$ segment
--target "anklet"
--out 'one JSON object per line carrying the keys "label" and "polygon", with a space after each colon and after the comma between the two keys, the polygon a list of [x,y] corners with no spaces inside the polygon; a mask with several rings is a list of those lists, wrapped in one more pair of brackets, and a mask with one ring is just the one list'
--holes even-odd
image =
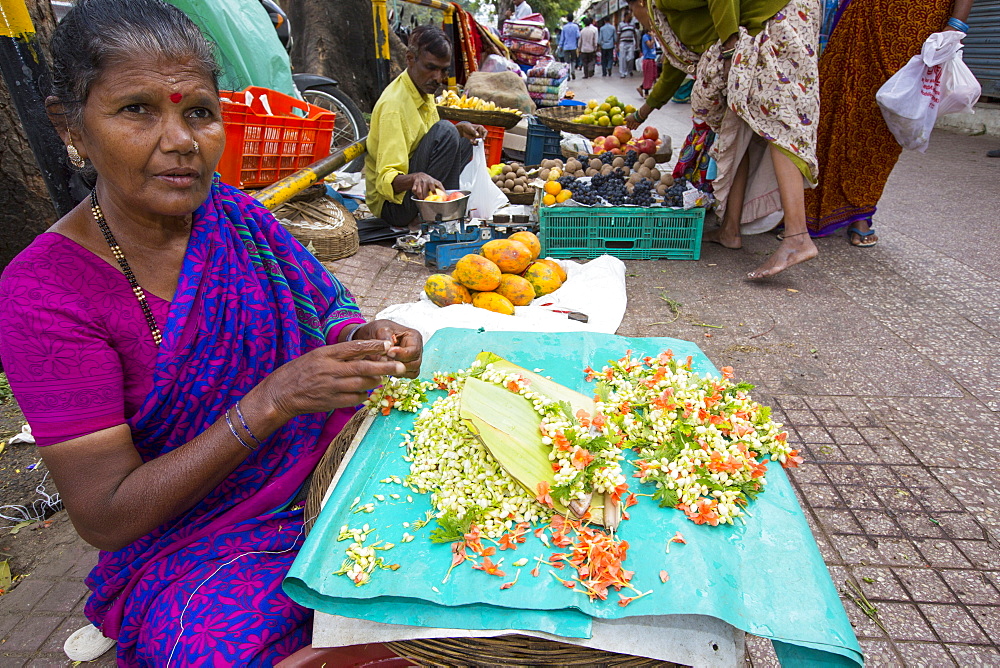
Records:
{"label": "anklet", "polygon": [[807,232],[798,233],[791,235],[783,235],[782,237],[783,239],[787,239],[793,237],[800,236],[806,234],[808,234],[808,230]]}

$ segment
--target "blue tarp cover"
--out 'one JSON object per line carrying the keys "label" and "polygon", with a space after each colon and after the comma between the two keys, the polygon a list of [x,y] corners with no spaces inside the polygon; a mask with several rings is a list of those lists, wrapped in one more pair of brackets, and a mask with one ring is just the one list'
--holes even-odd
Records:
{"label": "blue tarp cover", "polygon": [[[606,601],[594,601],[561,585],[543,564],[539,578],[529,576],[533,558],[512,588],[501,591],[500,584],[515,578],[514,560],[552,554],[533,536],[515,551],[497,551],[508,577],[500,578],[462,565],[443,583],[452,557],[449,544],[432,544],[428,538],[434,522],[419,530],[411,528],[430,508],[429,497],[380,480],[394,474],[405,479],[409,465],[403,460],[402,433],[411,427],[415,415],[396,412],[376,419],[349,463],[284,582],[285,591],[298,603],[327,613],[387,623],[463,629],[532,629],[574,638],[589,638],[592,618],[621,618],[636,615],[702,614],[716,617],[749,633],[771,639],[784,665],[824,664],[852,666],[862,664],[860,647],[785,472],[778,464],[769,464],[766,491],[750,504],[745,525],[711,527],[694,525],[678,510],[660,508],[647,496],[629,510],[632,519],[622,522],[618,535],[631,544],[625,566],[636,571],[632,584],[641,591],[654,592],[622,608],[613,590]],[[582,371],[587,364],[597,369],[630,350],[639,355],[654,355],[671,348],[677,357],[692,356],[695,372],[719,374],[695,343],[665,338],[629,338],[593,333],[528,333],[441,329],[425,345],[422,376],[468,367],[480,351],[491,351],[527,369],[536,371],[587,395],[593,392]],[[341,567],[348,542],[336,541],[341,526],[360,527],[366,523],[377,529],[365,543],[381,539],[396,545],[383,553],[387,562],[402,565],[397,571],[377,570],[369,583],[358,587],[346,577],[332,574]],[[633,491],[648,494],[654,489],[631,477],[633,468],[623,463]],[[354,513],[350,507],[354,499],[377,504],[374,513]],[[676,531],[681,531],[688,543],[666,545]],[[413,542],[399,543],[404,530],[417,536]],[[660,582],[659,570],[670,573],[667,583]],[[373,499],[374,494],[385,495],[385,503]]]}

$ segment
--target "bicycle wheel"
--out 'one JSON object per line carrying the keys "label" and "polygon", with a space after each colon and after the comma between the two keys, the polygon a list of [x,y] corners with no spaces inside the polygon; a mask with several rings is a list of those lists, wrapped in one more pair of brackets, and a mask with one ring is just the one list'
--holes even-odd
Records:
{"label": "bicycle wheel", "polygon": [[[331,142],[331,150],[336,151],[356,142],[368,134],[368,126],[361,111],[345,93],[335,86],[328,84],[317,84],[306,88],[301,91],[304,101],[335,113],[336,118],[333,136]],[[345,171],[360,171],[363,166],[364,161],[363,157],[356,159],[345,167]]]}

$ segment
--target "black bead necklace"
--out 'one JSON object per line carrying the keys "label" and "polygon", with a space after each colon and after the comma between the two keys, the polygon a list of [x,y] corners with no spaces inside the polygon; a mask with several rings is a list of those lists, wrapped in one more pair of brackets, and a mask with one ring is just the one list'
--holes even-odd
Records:
{"label": "black bead necklace", "polygon": [[159,346],[162,341],[162,334],[154,318],[143,289],[139,285],[118,243],[109,227],[99,204],[96,189],[91,191],[91,203],[92,213],[102,233],[114,256],[126,277],[132,290],[138,301],[152,335],[155,344]]}

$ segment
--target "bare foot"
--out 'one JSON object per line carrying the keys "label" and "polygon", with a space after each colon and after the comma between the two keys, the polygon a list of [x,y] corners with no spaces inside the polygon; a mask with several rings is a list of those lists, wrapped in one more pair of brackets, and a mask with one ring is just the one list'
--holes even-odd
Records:
{"label": "bare foot", "polygon": [[807,233],[786,236],[776,251],[770,256],[766,262],[754,271],[747,274],[749,281],[773,276],[790,267],[809,260],[818,255],[818,250]]}
{"label": "bare foot", "polygon": [[734,234],[727,234],[723,232],[724,227],[717,227],[703,233],[703,241],[716,243],[730,249],[742,249],[742,236],[738,233]]}

